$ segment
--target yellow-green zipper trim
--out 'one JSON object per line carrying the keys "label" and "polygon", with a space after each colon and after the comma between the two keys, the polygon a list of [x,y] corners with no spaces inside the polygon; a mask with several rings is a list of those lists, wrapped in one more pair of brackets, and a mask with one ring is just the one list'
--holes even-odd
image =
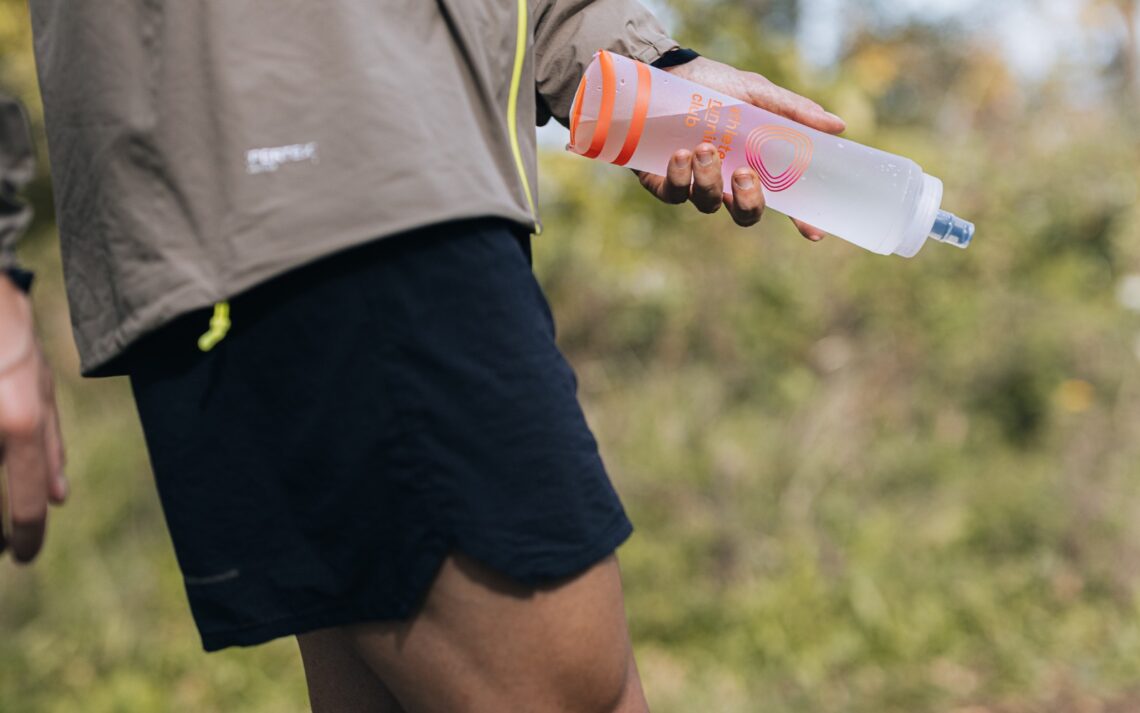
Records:
{"label": "yellow-green zipper trim", "polygon": [[507,110],[508,118],[508,128],[515,164],[523,185],[525,195],[535,226],[535,234],[539,235],[542,231],[522,155],[518,137],[518,99],[526,53],[529,30],[527,0],[518,0],[518,19],[516,39],[516,49]]}

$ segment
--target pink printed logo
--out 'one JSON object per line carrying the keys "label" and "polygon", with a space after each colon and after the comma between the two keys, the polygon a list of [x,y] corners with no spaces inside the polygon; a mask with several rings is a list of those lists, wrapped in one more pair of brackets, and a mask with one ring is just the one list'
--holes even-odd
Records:
{"label": "pink printed logo", "polygon": [[[778,125],[766,125],[755,128],[746,138],[745,156],[748,163],[760,176],[764,188],[772,192],[781,192],[790,188],[801,179],[811,162],[813,154],[813,144],[808,136],[792,128]],[[790,144],[794,150],[793,158],[789,166],[778,175],[773,175],[766,166],[761,154],[762,146],[773,141],[781,141]]]}

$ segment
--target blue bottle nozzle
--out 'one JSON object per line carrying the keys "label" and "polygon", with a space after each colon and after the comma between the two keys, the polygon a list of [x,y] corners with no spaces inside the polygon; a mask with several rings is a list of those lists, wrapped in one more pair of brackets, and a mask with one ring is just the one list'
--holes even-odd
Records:
{"label": "blue bottle nozzle", "polygon": [[939,210],[928,238],[953,245],[965,249],[969,245],[973,237],[975,230],[974,224],[959,218],[953,214],[943,210]]}

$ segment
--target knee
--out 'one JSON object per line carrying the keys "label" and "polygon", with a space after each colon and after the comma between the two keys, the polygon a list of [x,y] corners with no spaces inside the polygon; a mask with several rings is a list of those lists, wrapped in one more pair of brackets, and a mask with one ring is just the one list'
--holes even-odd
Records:
{"label": "knee", "polygon": [[578,713],[646,713],[648,709],[644,702],[632,654],[628,649],[603,653],[595,648],[576,662],[563,661],[561,666],[555,667],[559,704],[558,709]]}

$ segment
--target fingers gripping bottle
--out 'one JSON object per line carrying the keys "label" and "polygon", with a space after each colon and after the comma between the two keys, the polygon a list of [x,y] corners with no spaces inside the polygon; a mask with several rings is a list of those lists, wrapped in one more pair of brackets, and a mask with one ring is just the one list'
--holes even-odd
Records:
{"label": "fingers gripping bottle", "polygon": [[730,185],[732,172],[747,164],[759,174],[768,206],[876,253],[914,257],[929,238],[965,249],[974,235],[974,225],[940,209],[943,189],[940,179],[927,175],[911,160],[830,135],[647,65],[603,50],[596,55],[580,83],[571,111],[569,150],[581,155],[661,175],[674,151],[707,142],[716,146],[721,156],[725,186]]}

